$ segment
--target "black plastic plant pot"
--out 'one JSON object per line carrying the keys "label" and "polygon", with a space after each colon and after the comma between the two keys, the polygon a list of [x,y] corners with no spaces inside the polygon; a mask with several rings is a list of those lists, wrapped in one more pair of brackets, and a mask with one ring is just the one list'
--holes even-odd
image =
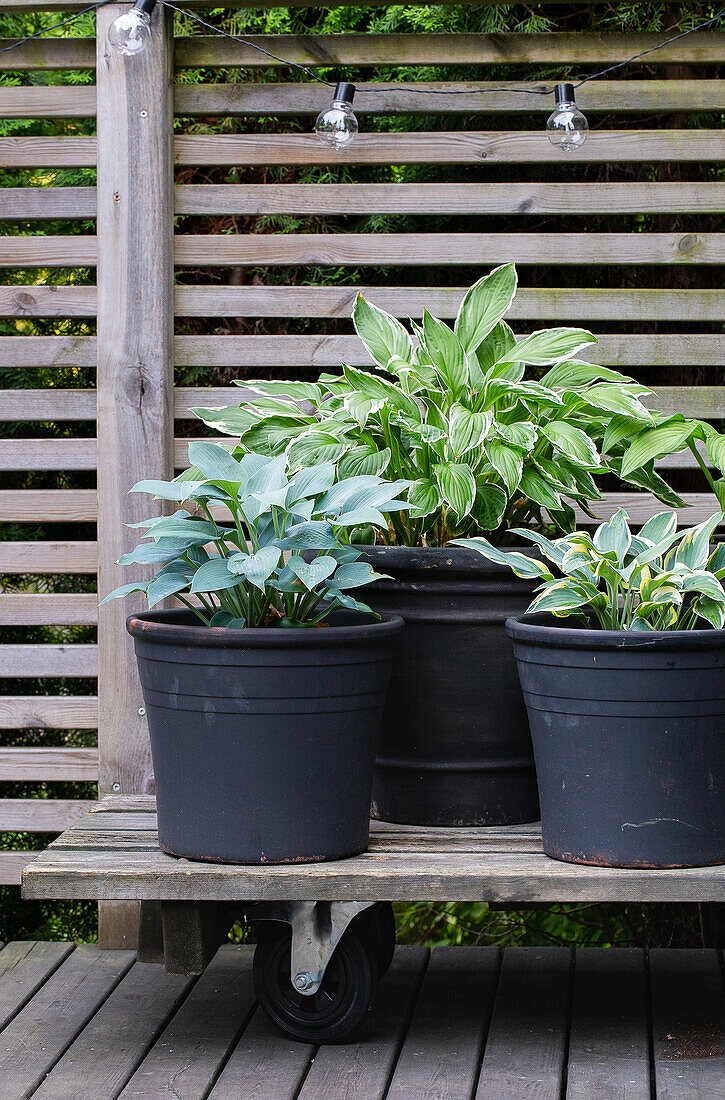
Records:
{"label": "black plastic plant pot", "polygon": [[369,810],[374,761],[394,642],[404,625],[398,617],[386,616],[381,620],[353,611],[331,616],[330,626],[307,629],[249,629],[205,628],[188,611],[160,611],[129,617],[127,627],[134,639],[149,728],[157,794],[159,842],[164,852],[192,859],[251,864],[322,861],[346,857],[366,850],[369,834]]}
{"label": "black plastic plant pot", "polygon": [[373,817],[398,823],[446,826],[510,824],[538,820],[539,814],[531,741],[512,648],[504,632],[506,618],[524,611],[532,599],[533,584],[515,577],[508,568],[491,563],[476,552],[461,548],[363,547],[364,553],[375,569],[392,577],[367,587],[363,599],[377,611],[403,616],[407,629],[397,641],[390,691],[385,709],[373,791]]}
{"label": "black plastic plant pot", "polygon": [[543,843],[546,855],[568,862],[617,867],[685,867],[725,863],[725,630],[638,633],[605,631],[557,625],[549,616],[525,616],[508,620],[507,630],[513,641],[532,734],[541,804]]}

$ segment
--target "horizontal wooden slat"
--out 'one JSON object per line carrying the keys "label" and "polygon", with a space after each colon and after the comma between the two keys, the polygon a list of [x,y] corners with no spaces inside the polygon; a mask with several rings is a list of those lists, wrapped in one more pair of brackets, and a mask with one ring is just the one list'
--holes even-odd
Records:
{"label": "horizontal wooden slat", "polygon": [[[559,63],[576,65],[578,72],[582,62],[613,63],[663,42],[666,35],[654,34],[541,33],[535,34],[432,34],[366,34],[250,36],[250,40],[287,60],[312,66],[347,65],[405,65]],[[275,67],[280,63],[217,36],[178,38],[175,43],[175,61],[180,67],[210,65],[229,67]],[[704,31],[659,49],[649,57],[647,63],[663,64],[675,61],[710,64],[725,59],[725,35],[716,31]]]}
{"label": "horizontal wooden slat", "polygon": [[[21,368],[60,366],[94,366],[96,357],[95,338],[84,336],[59,337],[53,336],[8,336],[0,338],[0,362],[4,367]],[[14,238],[19,241],[24,238]]]}
{"label": "horizontal wooden slat", "polygon": [[[174,139],[175,162],[181,165],[304,165],[353,164],[564,163],[561,151],[553,147],[542,130],[532,131],[486,131],[399,133],[389,134],[361,133],[350,147],[337,153],[322,145],[312,133],[272,135],[263,134],[215,136],[207,135],[179,136]],[[593,130],[584,146],[568,154],[568,163],[613,163],[675,160],[681,162],[720,161],[724,153],[724,140],[720,130]],[[0,166],[9,168],[74,167],[94,167],[96,162],[96,140],[92,137],[0,137]]]}
{"label": "horizontal wooden slat", "polygon": [[1,850],[0,855],[0,885],[20,886],[21,880],[21,874],[25,866],[38,856],[38,851],[8,850]]}
{"label": "horizontal wooden slat", "polygon": [[[262,367],[306,367],[312,369],[320,367],[338,367],[344,362],[354,365],[368,365],[373,361],[356,336],[283,336],[180,336],[175,339],[176,363],[182,366],[192,365]],[[597,344],[586,348],[586,356],[590,361],[619,366],[688,364],[721,366],[725,357],[725,339],[722,335],[682,334],[655,335],[651,334],[607,334],[599,336]]]}
{"label": "horizontal wooden slat", "polygon": [[[181,165],[281,165],[294,164],[317,165],[342,164],[464,164],[563,163],[564,154],[550,143],[543,129],[534,131],[485,131],[394,133],[361,133],[349,147],[336,153],[322,145],[313,133],[274,135],[265,134],[214,136],[209,135],[177,136],[174,142],[175,161]],[[721,161],[725,153],[725,138],[720,130],[593,130],[582,147],[566,155],[569,163],[612,163],[674,160],[684,162]],[[47,151],[48,161],[32,160],[33,150],[13,147],[9,155],[19,158],[19,165],[38,166],[63,163],[60,147]],[[0,159],[3,155],[2,141],[41,142],[48,139],[0,139]],[[66,138],[54,141],[91,140]]]}
{"label": "horizontal wooden slat", "polygon": [[[360,65],[403,65],[556,63],[580,67],[582,63],[613,63],[663,42],[663,34],[630,34],[542,33],[536,34],[368,34],[248,36],[249,40],[290,61],[313,66]],[[95,67],[95,39],[40,39],[0,55],[0,70],[20,71],[30,69],[90,69]],[[251,49],[215,36],[180,37],[175,43],[175,59],[178,66],[275,67],[280,63]],[[682,63],[709,64],[725,59],[725,35],[704,31],[659,49],[648,58],[648,64]],[[44,8],[66,11],[84,4],[84,0],[44,0]],[[4,9],[34,10],[33,0],[3,0]],[[293,0],[281,6],[306,6],[307,0]],[[0,40],[0,51],[15,39]]]}
{"label": "horizontal wooden slat", "polygon": [[534,215],[558,213],[720,212],[725,206],[725,183],[667,183],[556,184],[504,183],[408,184],[192,185],[181,185],[176,188],[176,213],[303,214],[446,214],[517,213]]}
{"label": "horizontal wooden slat", "polygon": [[685,416],[709,420],[719,419],[725,417],[725,386],[699,387],[670,387],[654,387],[653,397],[644,399],[645,403],[652,408],[668,414],[681,413]]}
{"label": "horizontal wooden slat", "polygon": [[[181,266],[278,265],[430,265],[432,257],[438,265],[491,264],[515,259],[519,266],[534,264],[720,264],[725,262],[725,234],[713,233],[610,234],[602,233],[561,233],[496,234],[462,233],[312,234],[182,235],[175,238],[175,262]],[[0,237],[0,267],[39,267],[93,265],[96,261],[95,237]],[[81,366],[82,346],[90,347],[90,337],[62,338],[66,359],[60,362]],[[19,341],[40,340],[56,341],[57,349],[61,338],[5,337]],[[12,365],[40,365],[31,362]]]}
{"label": "horizontal wooden slat", "polygon": [[23,522],[41,520],[49,522],[83,522],[96,520],[96,490],[2,490],[0,494],[0,522]]}
{"label": "horizontal wooden slat", "polygon": [[[27,420],[42,421],[46,420],[63,421],[94,420],[96,416],[96,390],[68,389],[50,389],[20,389],[0,390],[0,421],[10,421]],[[0,382],[3,375],[0,371]]]}
{"label": "horizontal wooden slat", "polygon": [[66,676],[71,677],[93,677],[97,675],[97,646],[87,644],[53,644],[49,645],[37,644],[13,644],[0,645],[0,675],[5,677],[34,678]]}
{"label": "horizontal wooden slat", "polygon": [[[175,287],[176,312],[178,316],[226,317],[292,317],[329,318],[350,317],[356,296],[361,293],[375,304],[401,318],[421,318],[424,307],[438,317],[451,318],[455,316],[465,291],[461,288],[337,286],[257,286],[192,285]],[[657,320],[719,321],[725,313],[725,291],[689,289],[685,290],[533,288],[519,287],[508,317],[515,320],[531,318],[572,322],[586,316],[587,321],[617,318],[622,321]]]}
{"label": "horizontal wooden slat", "polygon": [[98,776],[98,750],[94,748],[0,748],[0,781],[44,780],[53,781],[96,781]]}
{"label": "horizontal wooden slat", "polygon": [[725,262],[725,234],[711,233],[612,234],[600,233],[536,233],[340,234],[180,236],[176,238],[175,257],[177,265],[214,266],[275,264],[280,265],[424,265],[493,264],[515,260],[519,266],[534,264],[604,264],[720,264]]}
{"label": "horizontal wooden slat", "polygon": [[97,568],[97,544],[93,542],[39,542],[15,541],[1,540],[0,545],[0,574],[59,573],[95,573]]}
{"label": "horizontal wooden slat", "polygon": [[18,626],[45,625],[94,625],[98,618],[98,596],[94,593],[0,593],[0,624]]}
{"label": "horizontal wooden slat", "polygon": [[96,113],[96,89],[92,86],[53,86],[32,87],[0,87],[0,117],[9,118],[33,118],[56,117],[64,118],[81,117],[94,117]]}
{"label": "horizontal wooden slat", "polygon": [[[548,82],[504,81],[481,81],[464,82],[356,83],[355,111],[357,115],[419,114],[498,113],[551,113],[552,95],[521,94],[510,89],[527,89],[532,93],[552,87]],[[330,91],[319,83],[244,83],[177,85],[174,90],[174,111],[179,116],[219,115],[296,117],[316,114],[330,104]],[[724,82],[717,80],[631,80],[591,81],[577,92],[577,102],[585,112],[622,112],[722,110],[725,103]],[[16,94],[15,110],[27,112],[17,117],[33,117]],[[67,100],[79,114],[82,108],[69,95]],[[4,100],[0,90],[0,108]]]}
{"label": "horizontal wooden slat", "polygon": [[86,814],[94,804],[87,800],[33,799],[0,799],[0,831],[37,832],[60,832],[69,827]]}
{"label": "horizontal wooden slat", "polygon": [[65,439],[13,439],[0,439],[0,470],[81,470],[96,469],[97,461],[97,443],[95,438]]}
{"label": "horizontal wooden slat", "polygon": [[[264,286],[182,285],[175,287],[175,313],[183,317],[295,317],[326,318],[349,317],[358,292],[374,303],[401,318],[420,317],[424,308],[440,317],[451,318],[455,316],[464,292],[463,288],[339,286]],[[719,321],[725,312],[725,291],[692,289],[646,289],[534,288],[520,287],[508,316],[514,320],[527,319],[578,321],[585,315],[587,322],[615,318],[620,321],[656,320]],[[96,287],[0,286],[0,316],[95,316],[97,303]]]}
{"label": "horizontal wooden slat", "polygon": [[92,696],[70,696],[56,697],[39,695],[37,696],[0,696],[0,729],[30,728],[77,729],[97,729],[97,698]]}
{"label": "horizontal wooden slat", "polygon": [[[4,189],[0,197],[0,208],[5,219],[61,218],[91,218],[96,216],[97,203],[95,186],[79,187],[53,187],[25,187]],[[62,292],[70,288],[58,287],[53,289]],[[17,287],[17,291],[24,289]]]}

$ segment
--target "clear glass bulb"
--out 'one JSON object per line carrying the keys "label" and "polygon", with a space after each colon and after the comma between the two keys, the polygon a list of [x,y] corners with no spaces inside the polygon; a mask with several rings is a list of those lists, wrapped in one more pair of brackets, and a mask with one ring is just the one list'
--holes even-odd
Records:
{"label": "clear glass bulb", "polygon": [[342,83],[337,85],[331,106],[324,110],[318,115],[315,126],[315,131],[318,138],[322,143],[336,149],[342,149],[353,141],[358,132],[358,122],[351,105],[355,90],[353,85]]}
{"label": "clear glass bulb", "polygon": [[587,119],[577,106],[575,100],[572,85],[558,85],[556,89],[556,108],[549,117],[546,125],[548,137],[551,143],[566,153],[582,146],[586,140],[589,130]]}
{"label": "clear glass bulb", "polygon": [[151,36],[150,21],[149,13],[134,8],[116,18],[109,27],[108,37],[110,45],[124,56],[134,56],[144,51]]}

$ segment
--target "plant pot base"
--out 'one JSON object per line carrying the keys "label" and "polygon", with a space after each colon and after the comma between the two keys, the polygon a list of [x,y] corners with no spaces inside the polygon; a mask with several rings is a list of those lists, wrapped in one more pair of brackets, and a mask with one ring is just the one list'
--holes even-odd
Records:
{"label": "plant pot base", "polygon": [[247,859],[220,857],[215,857],[208,854],[194,854],[189,851],[179,851],[173,850],[159,841],[159,848],[166,854],[175,858],[195,862],[225,864],[240,866],[281,866],[293,864],[309,864],[330,862],[353,857],[362,854],[366,849],[366,845],[355,849],[337,853],[327,854],[323,856],[301,855],[275,860],[246,858]]}

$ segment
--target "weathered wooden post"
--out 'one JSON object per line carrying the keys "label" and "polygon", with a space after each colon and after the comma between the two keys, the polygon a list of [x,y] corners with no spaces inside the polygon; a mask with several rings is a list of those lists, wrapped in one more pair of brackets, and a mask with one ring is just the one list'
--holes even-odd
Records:
{"label": "weathered wooden post", "polygon": [[[125,580],[114,561],[136,543],[136,533],[123,526],[149,515],[149,497],[128,494],[128,488],[143,477],[168,478],[173,472],[173,297],[172,28],[170,15],[159,5],[152,17],[153,34],[145,52],[133,58],[113,53],[108,44],[108,26],[129,5],[111,4],[97,10],[98,174],[98,577],[100,597]],[[105,604],[99,610],[99,795],[150,793],[153,781],[147,727],[131,642],[124,628],[127,614],[144,606],[142,597]],[[100,907],[99,942],[108,947],[134,946],[138,928],[138,905],[108,902]]]}

